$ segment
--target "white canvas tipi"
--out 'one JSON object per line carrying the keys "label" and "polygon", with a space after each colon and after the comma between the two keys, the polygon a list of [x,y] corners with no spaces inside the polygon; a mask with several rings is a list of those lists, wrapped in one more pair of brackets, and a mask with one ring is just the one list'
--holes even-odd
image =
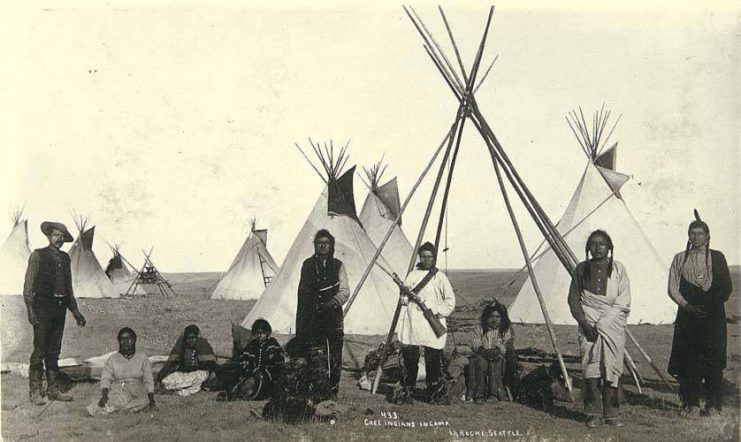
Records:
{"label": "white canvas tipi", "polygon": [[114,287],[101,266],[92,249],[94,237],[95,227],[85,230],[86,224],[86,220],[82,218],[75,221],[79,233],[77,238],[71,248],[69,254],[71,261],[71,268],[73,287],[73,291],[76,298],[84,298],[119,297],[114,292]]}
{"label": "white canvas tipi", "polygon": [[0,294],[7,295],[18,294],[22,294],[25,274],[31,252],[29,245],[27,224],[27,220],[22,219],[22,211],[19,210],[13,213],[12,219],[13,223],[13,227],[10,233],[0,251]]}
{"label": "white canvas tipi", "polygon": [[[673,323],[676,313],[676,307],[667,294],[668,267],[662,260],[627,206],[620,192],[621,187],[629,180],[628,176],[615,171],[617,143],[600,153],[599,133],[595,136],[587,131],[585,123],[573,114],[571,123],[586,137],[577,137],[589,158],[580,181],[563,215],[556,227],[575,254],[580,252],[579,260],[585,259],[585,245],[590,233],[598,229],[604,230],[611,236],[614,247],[614,258],[625,265],[631,284],[631,310],[628,322],[632,324],[644,323],[657,324]],[[534,270],[552,321],[556,324],[575,324],[566,301],[571,279],[552,250],[546,247],[545,251],[536,252]],[[508,311],[512,321],[526,323],[543,323],[544,319],[529,277]],[[608,113],[600,117],[596,126],[604,128]],[[597,140],[590,143],[586,140]]]}
{"label": "white canvas tipi", "polygon": [[[120,296],[126,293],[133,284],[137,275],[136,270],[132,271],[127,261],[120,252],[120,246],[117,244],[110,247],[113,254],[106,267],[105,272],[113,286],[113,292],[115,296]],[[146,291],[141,287],[137,286],[130,294],[137,295],[147,295]]]}
{"label": "white canvas tipi", "polygon": [[[303,261],[314,254],[313,240],[316,232],[321,229],[327,229],[335,238],[335,257],[342,261],[346,268],[350,290],[354,288],[375,252],[376,248],[358,221],[356,214],[353,193],[354,166],[339,176],[343,166],[345,148],[334,162],[330,154],[327,161],[321,161],[327,175],[321,175],[327,184],[293,243],[278,273],[242,323],[248,329],[256,319],[263,318],[269,321],[275,333],[290,334],[295,333],[295,320],[297,305],[297,290]],[[390,277],[374,267],[347,315],[344,324],[346,334],[367,335],[386,335],[397,304],[399,290]],[[316,153],[322,158],[320,152],[315,148]]]}
{"label": "white canvas tipi", "polygon": [[[400,211],[400,201],[396,177],[383,185],[378,185],[385,169],[380,167],[380,162],[369,169],[365,169],[369,184],[370,191],[363,205],[359,218],[364,229],[373,243],[378,246],[383,240]],[[404,279],[414,249],[401,229],[401,218],[394,228],[381,254],[394,271]]]}
{"label": "white canvas tipi", "polygon": [[267,286],[275,276],[279,268],[268,251],[266,246],[267,240],[267,230],[255,230],[256,222],[254,218],[251,223],[251,231],[233,261],[228,270],[222,277],[212,293],[211,299],[238,300],[258,299]]}

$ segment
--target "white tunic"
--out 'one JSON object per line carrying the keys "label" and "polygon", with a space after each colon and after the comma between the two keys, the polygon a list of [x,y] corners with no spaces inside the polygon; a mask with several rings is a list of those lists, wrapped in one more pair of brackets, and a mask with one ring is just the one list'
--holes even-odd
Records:
{"label": "white tunic", "polygon": [[[442,350],[445,346],[447,334],[438,338],[425,318],[421,308],[414,302],[410,300],[406,296],[402,296],[401,301],[403,305],[400,315],[400,323],[398,335],[401,343],[405,345],[419,345]],[[455,305],[455,295],[448,279],[444,273],[438,270],[428,283],[418,294],[428,308],[440,318],[441,325],[446,326],[446,317],[453,312]],[[428,274],[427,270],[414,269],[406,278],[404,285],[410,288],[414,288]]]}

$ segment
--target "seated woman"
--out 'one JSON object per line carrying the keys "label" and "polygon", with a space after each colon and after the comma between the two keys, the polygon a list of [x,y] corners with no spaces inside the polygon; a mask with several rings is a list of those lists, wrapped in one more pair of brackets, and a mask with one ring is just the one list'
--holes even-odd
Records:
{"label": "seated woman", "polygon": [[287,360],[269,402],[265,405],[262,416],[268,420],[294,424],[305,422],[313,417],[315,401],[314,385],[311,374],[312,369],[307,361],[307,355],[311,353],[310,346],[297,338],[293,338],[286,345]]}
{"label": "seated woman", "polygon": [[479,326],[475,327],[471,347],[474,353],[470,358],[467,397],[472,399],[477,404],[487,399],[494,400],[509,400],[505,385],[506,381],[517,377],[516,372],[517,360],[514,351],[514,334],[506,308],[503,304],[496,302],[486,305],[482,313]]}
{"label": "seated woman", "polygon": [[179,337],[170,353],[167,363],[158,374],[158,380],[166,390],[175,391],[181,396],[187,396],[199,392],[202,384],[216,368],[216,362],[213,349],[206,339],[199,337],[200,331],[196,325],[192,324],[185,328],[183,335]]}
{"label": "seated woman", "polygon": [[151,364],[147,356],[140,352],[136,352],[136,334],[130,327],[124,327],[118,332],[119,351],[109,357],[103,369],[100,385],[101,389],[101,399],[87,407],[88,412],[93,416],[106,415],[117,411],[130,412],[139,412],[149,408],[150,412],[155,408],[154,391],[154,383]]}
{"label": "seated woman", "polygon": [[282,370],[284,362],[283,350],[275,338],[270,337],[272,329],[267,320],[259,319],[253,323],[251,331],[252,339],[247,343],[238,356],[238,360],[219,368],[217,375],[220,384],[225,390],[218,395],[216,400],[261,400],[267,398],[272,391]]}

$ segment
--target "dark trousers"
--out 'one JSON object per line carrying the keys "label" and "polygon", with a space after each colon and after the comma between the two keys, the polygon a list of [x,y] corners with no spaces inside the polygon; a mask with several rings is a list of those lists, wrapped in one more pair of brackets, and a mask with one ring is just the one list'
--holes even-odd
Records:
{"label": "dark trousers", "polygon": [[507,398],[503,383],[504,369],[504,358],[500,357],[489,360],[482,355],[476,355],[470,359],[469,368],[469,385],[467,397],[475,399],[483,399],[489,397],[497,397],[503,400]]}
{"label": "dark trousers", "polygon": [[612,387],[606,380],[599,378],[584,378],[583,397],[585,409],[585,413],[590,416],[598,416],[602,415],[605,418],[617,418],[619,409],[620,400],[619,387]]}
{"label": "dark trousers", "polygon": [[329,376],[332,393],[337,394],[339,390],[339,386],[341,377],[343,348],[344,342],[344,336],[342,332],[328,334],[327,339],[329,350],[329,356],[331,372]]}
{"label": "dark trousers", "polygon": [[[424,347],[424,352],[427,386],[436,385],[443,377],[442,369],[443,363],[443,351],[440,349],[435,349],[428,347]],[[404,386],[409,387],[415,387],[416,381],[418,374],[418,367],[420,356],[420,347],[411,345],[403,345],[401,349],[404,363],[405,373]]]}
{"label": "dark trousers", "polygon": [[680,387],[680,399],[684,407],[700,407],[701,388],[703,380],[705,384],[706,408],[714,408],[721,412],[722,408],[722,389],[723,375],[722,370],[717,370],[711,372],[704,376],[692,373],[688,373],[679,379]]}
{"label": "dark trousers", "polygon": [[37,317],[38,323],[34,328],[33,347],[33,351],[30,358],[30,366],[28,370],[42,372],[45,366],[47,371],[58,371],[58,361],[61,350],[61,347],[66,315],[66,306],[60,305],[55,301],[53,304],[40,302],[36,302],[33,307]]}

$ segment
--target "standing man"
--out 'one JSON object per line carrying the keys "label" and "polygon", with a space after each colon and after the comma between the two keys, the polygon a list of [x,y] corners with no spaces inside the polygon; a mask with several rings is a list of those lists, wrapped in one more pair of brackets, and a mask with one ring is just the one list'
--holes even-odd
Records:
{"label": "standing man", "polygon": [[676,318],[668,372],[677,379],[680,385],[681,415],[695,418],[699,413],[701,383],[705,381],[706,405],[703,414],[710,416],[720,414],[722,407],[723,370],[726,366],[726,351],[727,339],[726,316],[724,305],[733,290],[728,267],[725,256],[719,251],[709,249],[709,226],[699,218],[699,214],[695,211],[696,220],[689,225],[688,233],[689,239],[685,250],[675,255],[670,268],[668,286],[668,294],[679,306]]}
{"label": "standing man", "polygon": [[49,240],[49,246],[41,249],[34,250],[30,256],[26,274],[23,294],[28,313],[28,319],[33,328],[33,351],[30,358],[29,377],[29,394],[31,402],[37,405],[45,405],[41,390],[44,368],[46,372],[47,386],[46,395],[49,400],[64,401],[72,401],[72,396],[63,395],[56,379],[59,371],[58,363],[65,323],[66,309],[71,311],[79,327],[85,327],[86,320],[79,310],[73,294],[70,263],[70,257],[60,249],[64,242],[73,242],[73,238],[64,224],[53,222],[43,222],[40,229]]}
{"label": "standing man", "polygon": [[412,403],[413,399],[412,393],[417,379],[420,347],[424,348],[427,390],[427,395],[429,403],[449,404],[448,392],[443,373],[443,349],[446,343],[447,333],[437,336],[425,316],[421,304],[429,308],[442,325],[446,326],[446,319],[455,309],[455,297],[453,289],[446,275],[436,267],[436,251],[433,244],[427,242],[418,248],[419,264],[407,277],[401,292],[401,302],[403,306],[400,317],[399,338],[402,345],[401,351],[404,365],[404,376],[401,394],[397,400],[403,403]]}
{"label": "standing man", "polygon": [[342,366],[342,355],[344,331],[343,305],[349,297],[349,286],[345,266],[339,259],[334,258],[335,239],[326,229],[320,229],[315,235],[314,242],[315,254],[303,262],[298,290],[298,298],[296,320],[296,337],[306,344],[314,343],[328,349],[330,396],[335,399],[338,393]]}
{"label": "standing man", "polygon": [[622,374],[625,350],[625,329],[630,309],[630,282],[624,265],[613,259],[614,249],[610,236],[602,230],[596,230],[590,234],[586,246],[586,261],[579,263],[573,275],[568,297],[571,313],[579,325],[579,342],[581,354],[584,383],[583,396],[585,411],[588,417],[586,424],[588,428],[596,428],[599,424],[602,415],[605,424],[617,427],[624,426],[618,417],[620,400],[619,389],[619,381]]}

